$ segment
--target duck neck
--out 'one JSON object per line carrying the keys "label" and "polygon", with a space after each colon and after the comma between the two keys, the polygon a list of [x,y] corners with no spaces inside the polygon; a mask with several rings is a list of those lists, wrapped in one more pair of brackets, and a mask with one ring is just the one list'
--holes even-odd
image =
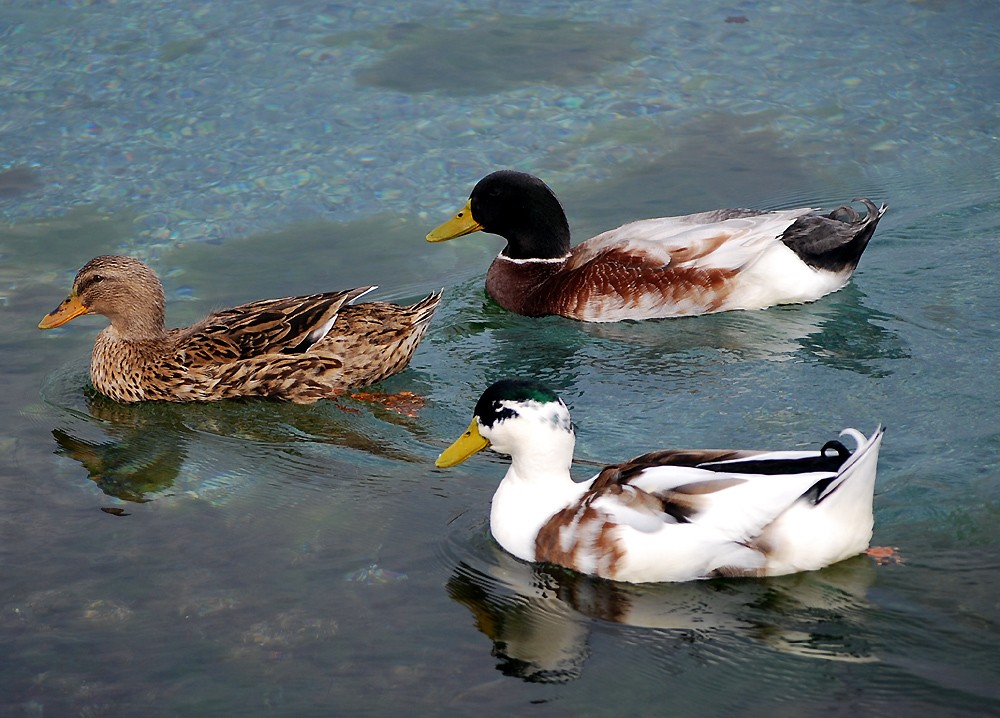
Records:
{"label": "duck neck", "polygon": [[512,259],[528,260],[533,259],[554,259],[566,257],[570,250],[570,231],[565,213],[557,198],[549,191],[535,197],[533,202],[525,208],[516,223],[512,223],[499,233],[508,241],[507,247],[502,251],[503,255]]}
{"label": "duck neck", "polygon": [[523,228],[516,233],[512,233],[503,237],[508,240],[508,245],[502,250],[501,254],[510,259],[519,260],[552,260],[565,258],[568,254],[570,249],[570,235],[564,219],[563,225],[536,226],[530,228]]}
{"label": "duck neck", "polygon": [[511,465],[496,491],[491,504],[490,523],[492,535],[507,551],[526,561],[536,561],[536,537],[539,530],[555,514],[578,498],[586,486],[573,483],[569,470],[572,457],[573,435],[564,431],[560,442],[539,441],[537,446],[526,446],[512,456]]}
{"label": "duck neck", "polygon": [[120,340],[135,343],[149,342],[162,339],[165,334],[165,321],[164,300],[161,289],[161,294],[149,298],[134,296],[121,303],[123,308],[120,312],[115,307],[102,310],[110,321],[112,333]]}
{"label": "duck neck", "polygon": [[575,443],[575,435],[570,431],[559,430],[550,432],[545,432],[534,441],[511,454],[511,464],[507,477],[516,482],[532,482],[539,480],[547,483],[564,481],[572,482],[570,471]]}

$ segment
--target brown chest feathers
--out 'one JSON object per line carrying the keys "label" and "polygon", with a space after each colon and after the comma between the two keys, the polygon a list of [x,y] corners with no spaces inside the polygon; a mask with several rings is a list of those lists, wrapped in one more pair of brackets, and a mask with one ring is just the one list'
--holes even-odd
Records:
{"label": "brown chest feathers", "polygon": [[737,271],[715,268],[707,269],[690,266],[663,265],[662,261],[648,261],[644,257],[621,250],[611,248],[581,261],[574,255],[560,262],[521,260],[512,260],[501,255],[491,264],[486,277],[486,291],[499,304],[510,311],[527,316],[558,315],[585,321],[615,320],[625,318],[639,319],[666,316],[679,316],[717,311],[724,306],[731,293]]}

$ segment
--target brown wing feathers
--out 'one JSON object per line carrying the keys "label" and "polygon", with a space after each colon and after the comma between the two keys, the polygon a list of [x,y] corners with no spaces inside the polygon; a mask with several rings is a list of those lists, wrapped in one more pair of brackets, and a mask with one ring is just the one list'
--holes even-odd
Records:
{"label": "brown wing feathers", "polygon": [[209,350],[196,352],[206,361],[213,359],[232,361],[257,357],[263,354],[299,354],[307,350],[329,330],[342,305],[369,290],[371,288],[360,288],[346,291],[259,301],[215,313],[190,329],[182,343]]}

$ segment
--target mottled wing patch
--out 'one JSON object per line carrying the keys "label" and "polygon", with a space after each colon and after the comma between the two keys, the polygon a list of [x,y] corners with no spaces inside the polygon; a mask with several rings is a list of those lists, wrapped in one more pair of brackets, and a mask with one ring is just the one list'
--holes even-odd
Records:
{"label": "mottled wing patch", "polygon": [[649,492],[632,485],[630,481],[652,466],[677,465],[694,465],[695,458],[730,456],[751,452],[712,451],[706,452],[664,451],[646,455],[626,464],[606,467],[593,481],[588,491],[573,505],[557,513],[549,519],[536,536],[535,547],[536,560],[559,564],[584,572],[613,576],[625,552],[618,539],[620,526],[625,525],[643,532],[654,532],[666,524],[688,523],[703,507],[702,496],[743,483],[742,479],[694,482],[668,490]]}
{"label": "mottled wing patch", "polygon": [[[219,358],[227,360],[248,358],[264,354],[283,353],[291,354],[302,353],[312,345],[311,336],[314,331],[333,322],[341,305],[345,299],[345,292],[333,293],[260,301],[216,313],[191,329],[187,343],[209,351],[215,347],[221,352]],[[236,358],[231,355],[232,351],[238,352]]]}
{"label": "mottled wing patch", "polygon": [[535,549],[535,561],[558,564],[585,573],[593,573],[606,576],[613,575],[624,554],[623,549],[614,535],[618,525],[605,519],[601,513],[588,504],[578,504],[558,512],[549,519],[536,536]]}
{"label": "mottled wing patch", "polygon": [[343,306],[371,288],[362,288],[347,291],[256,302],[216,313],[191,328],[170,330],[165,338],[149,346],[111,340],[106,330],[97,339],[92,369],[94,384],[101,392],[114,399],[127,402],[147,400],[194,401],[256,396],[306,403],[333,397],[347,389],[369,385],[404,369],[428,327],[441,296],[437,292],[411,306],[380,303]]}

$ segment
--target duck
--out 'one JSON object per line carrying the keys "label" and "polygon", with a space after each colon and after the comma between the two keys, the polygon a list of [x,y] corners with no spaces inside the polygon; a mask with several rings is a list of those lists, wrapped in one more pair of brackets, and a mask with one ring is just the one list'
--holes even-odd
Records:
{"label": "duck", "polygon": [[134,257],[109,255],[92,258],[77,273],[69,296],[37,324],[40,329],[56,328],[84,314],[101,314],[111,322],[96,337],[90,365],[91,380],[97,391],[118,402],[163,401],[207,401],[245,397],[264,397],[305,404],[336,396],[348,389],[370,385],[405,369],[426,331],[442,294],[434,293],[408,307],[385,302],[355,303],[378,287],[365,286],[347,290],[257,301],[212,313],[191,327],[165,329],[165,295],[160,279],[150,267]]}
{"label": "duck", "polygon": [[855,199],[866,207],[864,217],[848,204],[821,215],[815,208],[762,211],[747,209],[720,209],[688,215],[639,220],[605,232],[571,247],[568,220],[556,195],[539,177],[513,170],[499,170],[480,180],[459,212],[425,236],[428,242],[441,242],[479,231],[501,236],[508,242],[486,272],[486,291],[491,298],[510,312],[533,317],[556,315],[587,322],[610,322],[688,316],[734,310],[762,309],[775,305],[811,302],[846,285],[888,206],[876,207],[869,198]]}
{"label": "duck", "polygon": [[502,548],[522,561],[557,565],[580,573],[627,583],[675,582],[722,577],[764,577],[816,570],[867,551],[874,530],[873,502],[878,456],[884,431],[880,424],[868,437],[851,427],[839,432],[856,445],[852,452],[838,439],[829,440],[819,450],[658,450],[604,468],[590,479],[576,483],[570,474],[576,435],[567,406],[552,390],[532,379],[502,379],[486,389],[477,402],[469,428],[436,459],[437,468],[456,466],[488,447],[512,460],[491,501],[490,532]]}

